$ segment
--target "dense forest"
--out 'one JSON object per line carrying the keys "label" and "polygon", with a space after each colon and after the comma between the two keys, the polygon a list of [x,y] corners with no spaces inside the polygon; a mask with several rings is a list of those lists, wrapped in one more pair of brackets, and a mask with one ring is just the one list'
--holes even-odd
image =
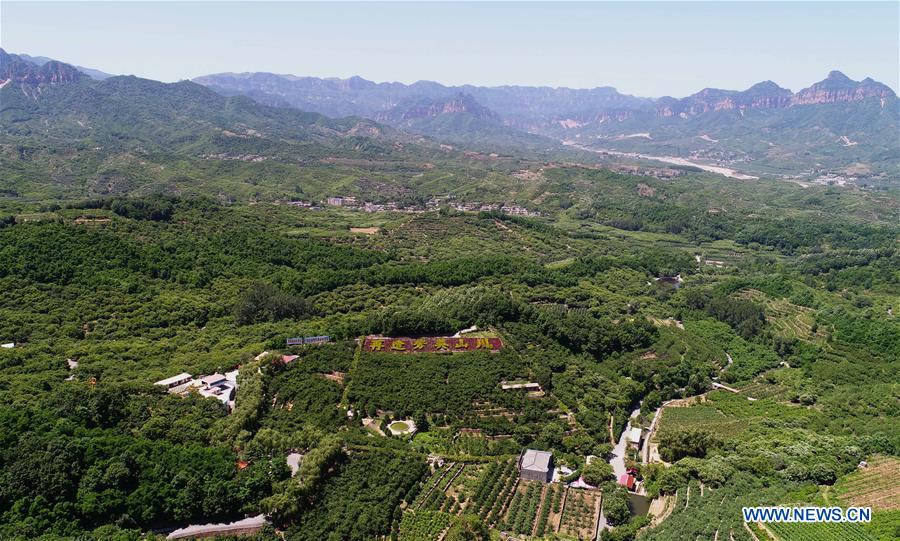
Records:
{"label": "dense forest", "polygon": [[[258,538],[282,528],[288,539],[361,539],[399,535],[431,519],[457,536],[486,526],[462,512],[464,499],[434,503],[437,514],[403,518],[422,490],[431,495],[429,453],[474,464],[516,456],[523,448],[551,450],[560,462],[580,473],[586,455],[607,456],[631,409],[639,404],[645,424],[665,401],[705,394],[720,380],[761,397],[756,403],[718,390],[705,404],[664,413],[658,438],[660,458],[673,466],[637,463],[650,496],[677,495],[696,482],[736,493],[738,486],[778,482],[784,490],[749,489],[761,504],[784,500],[791,491],[835,483],[868,456],[899,453],[897,382],[900,328],[894,316],[900,279],[895,229],[839,231],[828,224],[767,222],[733,236],[728,226],[697,238],[689,226],[668,234],[664,243],[641,228],[598,226],[576,208],[548,219],[453,213],[380,216],[376,235],[352,233],[349,226],[372,225],[372,217],[350,211],[310,211],[275,205],[227,205],[207,198],[150,197],[83,200],[6,220],[0,232],[0,338],[15,347],[0,350],[0,534],[5,538],[135,538],[141,532],[163,532],[192,523],[228,521],[264,511],[273,523]],[[502,351],[445,354],[361,351],[361,336],[447,336],[472,325],[505,341]],[[184,371],[196,376],[237,369],[238,388],[232,412],[218,400],[167,393],[153,382]],[[621,516],[611,495],[608,517],[621,525],[604,535],[612,539],[679,538],[666,523],[644,535],[645,518]],[[330,335],[329,344],[286,347],[286,337]],[[540,395],[500,388],[502,381],[539,383]],[[390,423],[415,422],[415,436],[391,435]],[[302,468],[294,477],[285,459],[290,451],[303,454]],[[605,484],[609,474],[592,466],[584,477]],[[88,212],[108,220],[96,225],[76,221]],[[767,227],[792,240],[783,242],[765,232]],[[723,266],[703,265],[704,259],[727,260]]]}

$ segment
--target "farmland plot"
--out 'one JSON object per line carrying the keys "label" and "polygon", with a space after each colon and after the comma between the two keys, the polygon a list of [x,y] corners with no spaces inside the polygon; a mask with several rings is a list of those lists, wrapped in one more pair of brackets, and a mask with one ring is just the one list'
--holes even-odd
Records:
{"label": "farmland plot", "polygon": [[448,464],[436,468],[434,472],[428,478],[425,482],[416,498],[412,504],[412,508],[419,508],[423,507],[425,503],[437,489],[437,487],[448,471],[452,464]]}
{"label": "farmland plot", "polygon": [[777,335],[789,338],[794,338],[804,340],[813,340],[826,338],[824,331],[811,332],[815,321],[815,310],[789,302],[787,299],[775,299],[756,289],[748,289],[740,292],[737,296],[741,298],[752,300],[765,306],[767,320]]}
{"label": "farmland plot", "polygon": [[773,532],[783,541],[875,541],[859,524],[841,523],[771,523],[766,525]]}
{"label": "farmland plot", "polygon": [[869,462],[868,467],[859,470],[839,480],[834,487],[834,491],[841,500],[848,505],[872,507],[873,511],[880,511],[900,510],[900,459],[888,456],[875,456]]}
{"label": "farmland plot", "polygon": [[535,528],[534,535],[537,537],[543,537],[557,531],[559,525],[562,512],[562,501],[567,488],[564,484],[553,483],[548,486]]}
{"label": "farmland plot", "polygon": [[413,510],[405,512],[400,523],[400,529],[399,538],[403,541],[433,541],[437,539],[443,531],[450,523],[450,515],[445,513],[423,510]]}
{"label": "farmland plot", "polygon": [[531,535],[534,530],[535,524],[542,501],[546,485],[540,482],[526,481],[520,483],[518,488],[509,505],[505,521],[505,530],[522,535]]}
{"label": "farmland plot", "polygon": [[570,488],[564,503],[560,525],[559,532],[581,539],[591,539],[595,533],[600,512],[601,498],[601,492]]}
{"label": "farmland plot", "polygon": [[714,391],[707,394],[705,401],[686,407],[668,407],[664,409],[659,423],[661,431],[697,428],[707,430],[724,439],[740,436],[755,425],[773,420],[800,422],[810,415],[808,411],[802,408],[768,399],[749,401],[744,396],[722,391]]}
{"label": "farmland plot", "polygon": [[518,480],[515,461],[490,463],[484,470],[473,494],[466,504],[466,512],[476,514],[489,524],[496,524],[501,516],[507,502],[515,490]]}

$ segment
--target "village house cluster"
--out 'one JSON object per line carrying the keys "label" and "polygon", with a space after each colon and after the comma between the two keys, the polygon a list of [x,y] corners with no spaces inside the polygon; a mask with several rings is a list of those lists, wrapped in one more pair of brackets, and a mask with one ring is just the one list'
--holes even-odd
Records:
{"label": "village house cluster", "polygon": [[266,161],[267,157],[255,154],[243,154],[221,153],[216,154],[207,154],[202,156],[203,159],[208,160],[232,160],[256,163]]}
{"label": "village house cluster", "polygon": [[419,213],[437,210],[445,205],[459,212],[501,212],[509,215],[539,217],[541,213],[516,205],[493,203],[471,202],[454,202],[452,196],[434,197],[426,201],[425,205],[403,205],[397,202],[391,201],[383,203],[375,203],[367,201],[360,201],[356,196],[332,196],[325,199],[324,205],[302,200],[283,202],[288,205],[315,210],[321,210],[324,206],[337,207],[368,212],[386,212]]}
{"label": "village house cluster", "polygon": [[238,386],[237,381],[238,369],[223,373],[216,373],[195,378],[189,373],[183,373],[155,382],[155,385],[164,387],[170,394],[185,395],[194,391],[204,397],[215,398],[228,407],[229,411],[233,410],[236,391]]}
{"label": "village house cluster", "polygon": [[669,168],[650,167],[635,165],[627,165],[611,164],[608,168],[614,172],[640,176],[652,177],[661,180],[670,180],[686,174],[684,170]]}
{"label": "village house cluster", "polygon": [[540,216],[539,212],[529,210],[526,208],[515,205],[485,204],[477,202],[472,202],[468,203],[459,203],[451,206],[456,210],[462,212],[491,212],[498,211],[508,215],[525,216],[531,216],[533,217]]}

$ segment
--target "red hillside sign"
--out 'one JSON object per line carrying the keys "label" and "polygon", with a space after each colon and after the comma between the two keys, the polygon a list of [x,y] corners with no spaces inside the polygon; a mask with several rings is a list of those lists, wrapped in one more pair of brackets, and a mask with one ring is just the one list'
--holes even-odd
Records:
{"label": "red hillside sign", "polygon": [[497,351],[505,347],[501,338],[447,337],[397,338],[385,337],[370,337],[365,338],[363,346],[364,351],[371,352],[396,353],[433,353],[456,352],[489,351]]}

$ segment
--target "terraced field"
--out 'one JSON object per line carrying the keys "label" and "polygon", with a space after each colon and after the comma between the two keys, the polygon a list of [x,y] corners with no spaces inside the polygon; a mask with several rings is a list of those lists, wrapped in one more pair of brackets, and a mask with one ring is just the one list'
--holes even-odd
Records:
{"label": "terraced field", "polygon": [[900,459],[889,456],[875,456],[868,462],[868,466],[840,479],[834,486],[833,490],[836,496],[847,505],[872,507],[873,511],[895,511],[900,510]]}
{"label": "terraced field", "polygon": [[775,299],[756,289],[748,289],[740,292],[738,296],[764,305],[767,320],[776,334],[781,337],[805,340],[816,340],[825,339],[825,334],[821,329],[812,334],[812,327],[815,322],[815,310],[811,308],[794,304],[783,298]]}

